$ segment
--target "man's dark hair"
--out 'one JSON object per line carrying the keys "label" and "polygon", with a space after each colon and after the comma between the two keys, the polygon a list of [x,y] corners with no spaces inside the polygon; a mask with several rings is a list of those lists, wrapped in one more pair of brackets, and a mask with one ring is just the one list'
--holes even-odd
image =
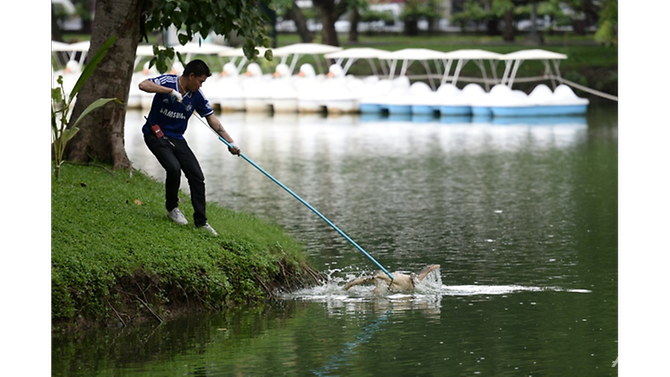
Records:
{"label": "man's dark hair", "polygon": [[209,77],[211,76],[211,72],[209,68],[205,62],[199,59],[196,59],[189,62],[185,67],[183,74],[184,76],[188,76],[192,73],[197,77],[205,75],[205,76]]}

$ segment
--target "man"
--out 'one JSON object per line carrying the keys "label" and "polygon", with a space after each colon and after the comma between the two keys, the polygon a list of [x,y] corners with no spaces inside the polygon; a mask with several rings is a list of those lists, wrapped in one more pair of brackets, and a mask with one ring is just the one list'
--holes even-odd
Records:
{"label": "man", "polygon": [[155,94],[147,120],[142,129],[145,142],[166,172],[165,193],[167,217],[181,225],[186,225],[188,221],[178,207],[178,195],[182,170],[188,180],[194,212],[193,219],[195,226],[206,230],[215,235],[219,234],[207,223],[204,176],[198,161],[183,136],[188,124],[188,120],[194,111],[204,118],[212,129],[232,145],[229,149],[231,154],[240,156],[240,149],[215,115],[208,101],[200,89],[202,85],[211,74],[209,67],[201,60],[193,60],[187,64],[181,76],[167,74],[145,80],[139,84],[139,88],[146,92]]}
{"label": "man", "polygon": [[386,283],[388,291],[393,292],[404,292],[406,293],[414,291],[417,283],[422,281],[432,271],[440,268],[440,264],[433,264],[425,267],[418,275],[412,274],[408,275],[403,273],[397,272],[392,272],[393,282],[387,274],[381,271],[370,277],[362,277],[354,279],[349,282],[344,286],[344,290],[347,290],[353,286],[364,284],[377,284],[377,287],[372,291],[376,294],[381,293],[383,286],[376,283],[381,282]]}

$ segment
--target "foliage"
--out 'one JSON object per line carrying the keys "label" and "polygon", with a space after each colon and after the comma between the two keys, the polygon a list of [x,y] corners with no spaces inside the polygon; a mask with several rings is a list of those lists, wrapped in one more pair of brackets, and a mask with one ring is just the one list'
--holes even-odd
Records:
{"label": "foliage", "polygon": [[[211,33],[227,36],[236,31],[238,36],[244,40],[243,50],[247,58],[254,59],[258,57],[259,53],[257,46],[270,47],[270,39],[264,26],[268,19],[258,1],[242,0],[243,1],[229,0],[172,0],[168,1],[154,1],[151,10],[147,10],[148,18],[145,23],[146,31],[163,30],[173,25],[178,29],[178,41],[183,45],[189,42],[198,35],[207,36]],[[166,61],[174,57],[174,50],[170,48],[164,48],[151,60],[151,65],[155,65],[162,72],[166,72],[170,64]],[[266,60],[272,60],[272,50],[266,50],[265,55]],[[267,5],[269,0],[259,0],[262,4]]]}
{"label": "foliage", "polygon": [[457,12],[452,15],[452,22],[457,25],[459,25],[463,30],[470,23],[478,24],[487,21],[491,16],[491,12],[483,6],[481,2],[473,0],[468,0],[464,5],[464,10],[461,12]]}
{"label": "foliage", "polygon": [[617,46],[618,40],[618,2],[615,0],[606,0],[604,3],[600,16],[600,24],[595,34],[594,38],[597,42],[602,43],[608,46],[613,45]]}
{"label": "foliage", "polygon": [[[287,286],[308,268],[300,245],[280,228],[248,215],[227,210],[212,203],[208,204],[208,221],[221,235],[215,237],[190,225],[179,226],[168,220],[165,214],[163,184],[135,171],[132,180],[120,170],[112,176],[102,170],[80,165],[64,165],[67,172],[59,181],[52,181],[52,256],[52,319],[55,324],[82,321],[102,322],[117,319],[127,322],[140,316],[151,317],[149,309],[162,318],[169,310],[187,307],[195,310],[204,308],[215,309],[239,302],[260,300],[267,297],[276,284]],[[181,192],[182,203],[180,207],[187,216],[193,213],[189,198]]]}
{"label": "foliage", "polygon": [[430,20],[438,19],[440,16],[436,9],[440,2],[436,0],[407,0],[399,18],[404,21],[414,21],[423,19]]}
{"label": "foliage", "polygon": [[63,77],[59,76],[57,80],[58,86],[51,90],[52,105],[51,110],[51,117],[52,137],[55,165],[55,179],[59,178],[61,165],[64,161],[63,156],[67,144],[79,130],[77,126],[82,119],[92,111],[101,107],[112,101],[120,102],[115,98],[105,98],[99,99],[90,104],[79,116],[71,126],[67,127],[69,121],[69,117],[76,96],[85,82],[91,75],[98,64],[106,54],[108,50],[115,41],[116,37],[110,37],[103,45],[100,49],[91,59],[82,72],[70,93],[66,93],[63,81]]}
{"label": "foliage", "polygon": [[[595,8],[598,3],[586,2],[579,0],[548,0],[537,2],[536,16],[541,19],[547,17],[551,18],[551,26],[561,26],[572,25],[575,20],[581,20],[585,18],[587,13],[592,13],[597,9],[601,12],[601,23],[610,25],[616,21],[616,0],[609,0],[601,2],[601,8]],[[507,11],[511,10],[515,21],[527,20],[531,18],[532,2],[517,4],[511,0],[466,0],[463,11],[452,14],[452,22],[464,28],[469,25],[476,25],[502,19]],[[603,20],[603,14],[609,13],[608,8],[614,8],[615,17],[607,16]]]}

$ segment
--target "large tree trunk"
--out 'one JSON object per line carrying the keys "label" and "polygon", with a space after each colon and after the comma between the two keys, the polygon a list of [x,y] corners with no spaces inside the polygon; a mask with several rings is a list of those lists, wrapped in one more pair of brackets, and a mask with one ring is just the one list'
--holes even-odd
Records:
{"label": "large tree trunk", "polygon": [[513,21],[513,10],[509,10],[505,12],[504,16],[505,24],[503,34],[503,40],[506,42],[514,42],[515,38],[514,28]]}
{"label": "large tree trunk", "polygon": [[360,14],[358,8],[354,7],[351,11],[350,23],[349,38],[348,37],[349,42],[358,42],[358,27],[360,20]]}
{"label": "large tree trunk", "polygon": [[335,46],[339,46],[338,36],[334,26],[339,16],[337,13],[336,5],[334,0],[313,0],[312,2],[320,11],[322,23],[322,43],[325,44]]}
{"label": "large tree trunk", "polygon": [[111,103],[87,115],[78,126],[80,130],[70,142],[66,154],[66,159],[81,162],[89,162],[93,160],[112,165],[114,169],[129,168],[131,164],[124,147],[124,126],[126,114],[126,107],[136,54],[136,49],[140,39],[140,31],[142,7],[145,0],[98,0],[88,56],[92,56],[110,36],[117,36],[115,42],[79,92],[71,119],[76,119],[88,105],[100,98],[116,98],[125,104]]}
{"label": "large tree trunk", "polygon": [[313,39],[313,35],[309,30],[307,26],[307,21],[305,17],[300,8],[296,4],[294,0],[291,7],[287,11],[286,16],[290,19],[294,21],[295,25],[303,43],[311,43]]}

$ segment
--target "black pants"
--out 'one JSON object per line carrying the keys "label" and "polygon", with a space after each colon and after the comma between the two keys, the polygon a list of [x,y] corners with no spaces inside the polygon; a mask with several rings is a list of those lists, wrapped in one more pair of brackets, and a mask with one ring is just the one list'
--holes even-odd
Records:
{"label": "black pants", "polygon": [[194,213],[193,217],[195,226],[201,226],[207,224],[204,176],[198,161],[185,140],[169,139],[158,138],[152,134],[144,135],[145,143],[152,153],[154,154],[161,165],[166,171],[165,191],[166,208],[169,212],[178,206],[178,195],[181,179],[181,171],[183,171],[188,181],[191,193],[192,204],[194,209]]}

